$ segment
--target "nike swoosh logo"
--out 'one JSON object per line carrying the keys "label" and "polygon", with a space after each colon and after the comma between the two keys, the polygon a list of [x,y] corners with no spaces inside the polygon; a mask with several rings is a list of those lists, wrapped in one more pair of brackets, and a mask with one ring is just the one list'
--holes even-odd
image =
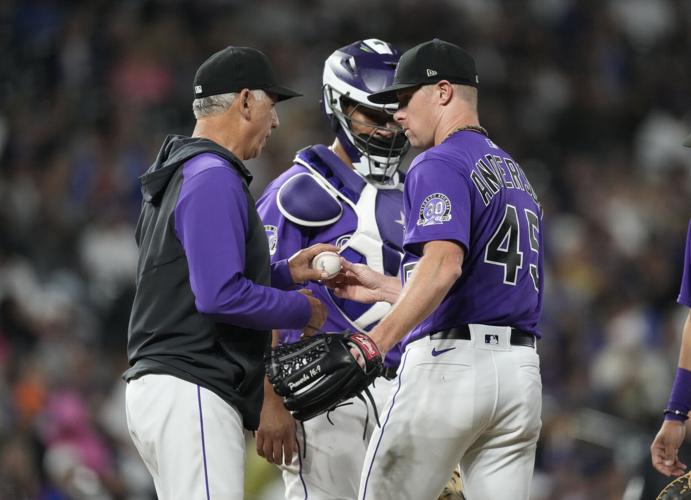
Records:
{"label": "nike swoosh logo", "polygon": [[445,349],[439,350],[438,350],[435,348],[433,348],[431,354],[435,357],[445,353],[452,350],[456,349],[456,347],[453,347]]}

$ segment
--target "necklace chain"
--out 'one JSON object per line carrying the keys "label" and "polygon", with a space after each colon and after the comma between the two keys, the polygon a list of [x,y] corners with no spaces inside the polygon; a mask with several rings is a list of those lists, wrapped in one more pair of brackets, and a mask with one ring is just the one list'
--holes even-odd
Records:
{"label": "necklace chain", "polygon": [[483,127],[478,125],[479,126],[472,125],[468,125],[466,126],[460,127],[454,130],[448,134],[445,140],[449,138],[452,135],[458,132],[467,130],[472,131],[483,134],[483,135],[488,136],[488,134],[487,130]]}

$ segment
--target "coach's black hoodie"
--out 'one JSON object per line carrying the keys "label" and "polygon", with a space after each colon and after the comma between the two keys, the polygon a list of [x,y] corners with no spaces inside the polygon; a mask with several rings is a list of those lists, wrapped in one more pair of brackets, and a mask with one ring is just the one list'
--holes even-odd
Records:
{"label": "coach's black hoodie", "polygon": [[271,285],[268,245],[263,225],[256,211],[254,201],[247,188],[252,177],[242,162],[226,149],[207,139],[168,135],[155,161],[141,178],[143,204],[136,231],[139,256],[137,275],[137,288],[130,319],[128,338],[128,359],[131,366],[123,375],[126,382],[149,373],[168,374],[209,389],[237,408],[243,418],[245,428],[257,430],[263,393],[263,352],[269,341],[269,332],[251,330],[215,321],[197,311],[189,277],[189,271],[185,252],[175,233],[174,213],[183,179],[181,168],[186,161],[201,153],[212,153],[225,159],[244,181],[248,207],[245,277],[260,285]]}

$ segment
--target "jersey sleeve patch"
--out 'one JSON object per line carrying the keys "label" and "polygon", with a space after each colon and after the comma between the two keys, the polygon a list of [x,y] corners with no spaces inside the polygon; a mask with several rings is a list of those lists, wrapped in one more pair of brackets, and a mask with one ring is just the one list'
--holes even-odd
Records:
{"label": "jersey sleeve patch", "polygon": [[451,201],[445,194],[437,192],[429,195],[423,200],[420,206],[418,216],[417,225],[425,227],[432,225],[442,224],[452,219],[451,210]]}
{"label": "jersey sleeve patch", "polygon": [[277,205],[282,215],[295,224],[310,227],[318,227],[330,225],[339,220],[343,212],[342,205],[335,195],[319,183],[311,173],[300,173],[287,180],[279,189],[277,195]]}

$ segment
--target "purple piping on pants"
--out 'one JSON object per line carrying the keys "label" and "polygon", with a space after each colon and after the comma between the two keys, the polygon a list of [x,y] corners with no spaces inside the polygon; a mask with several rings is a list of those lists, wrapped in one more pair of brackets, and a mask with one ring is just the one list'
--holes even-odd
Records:
{"label": "purple piping on pants", "polygon": [[[308,496],[307,487],[303,477],[303,472],[302,455],[299,442],[296,437],[296,442],[298,451],[299,469],[299,477],[301,482],[303,486],[304,492],[305,493],[304,500],[308,500]],[[305,432],[303,427],[303,433]]]}
{"label": "purple piping on pants", "polygon": [[374,453],[370,462],[368,471],[361,500],[365,500],[367,493],[368,484],[374,462],[376,456],[383,437],[386,426],[389,420],[396,401],[396,397],[400,390],[402,381],[402,377],[408,353],[406,352],[403,357],[398,376],[398,386],[393,396],[391,405],[387,414],[386,420],[382,426],[378,441]]}
{"label": "purple piping on pants", "polygon": [[207,500],[210,500],[210,497],[207,464],[205,445],[203,418],[201,400],[200,386],[198,384],[197,387],[198,402],[199,410],[199,414],[201,433],[202,451],[203,455],[204,471],[206,494]]}

